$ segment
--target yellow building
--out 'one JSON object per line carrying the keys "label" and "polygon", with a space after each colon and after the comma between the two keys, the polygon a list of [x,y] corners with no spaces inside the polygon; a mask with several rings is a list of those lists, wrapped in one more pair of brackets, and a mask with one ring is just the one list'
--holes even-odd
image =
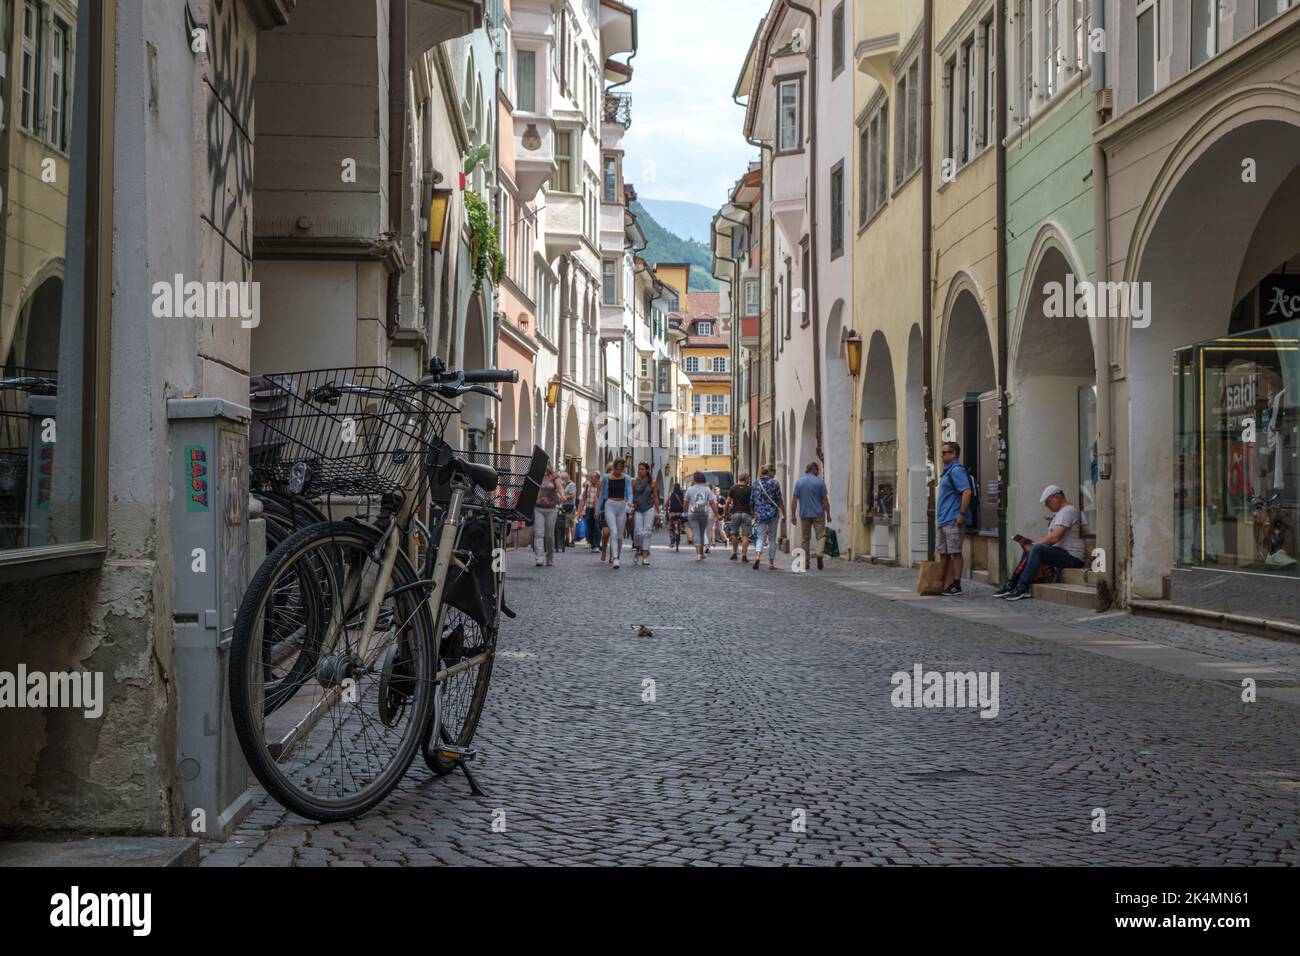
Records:
{"label": "yellow building", "polygon": [[689,485],[696,471],[710,472],[710,483],[729,486],[732,461],[732,377],[729,320],[720,314],[720,294],[716,292],[689,292],[685,300],[685,308],[678,316],[687,335],[681,346],[683,369],[689,382],[682,446],[681,480],[684,486]]}

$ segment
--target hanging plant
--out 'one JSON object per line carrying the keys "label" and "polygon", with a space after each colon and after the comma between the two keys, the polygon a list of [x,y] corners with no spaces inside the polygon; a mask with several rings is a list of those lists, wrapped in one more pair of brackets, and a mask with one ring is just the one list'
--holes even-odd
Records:
{"label": "hanging plant", "polygon": [[471,234],[470,249],[475,279],[474,292],[480,291],[484,281],[490,279],[493,284],[499,283],[504,273],[504,257],[500,254],[498,229],[491,212],[482,198],[472,191],[465,191],[465,198],[468,222]]}

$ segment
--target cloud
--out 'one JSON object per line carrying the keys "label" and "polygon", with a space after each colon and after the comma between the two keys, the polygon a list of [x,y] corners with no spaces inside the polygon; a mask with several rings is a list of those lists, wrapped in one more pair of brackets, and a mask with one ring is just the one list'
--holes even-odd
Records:
{"label": "cloud", "polygon": [[733,102],[732,95],[754,32],[769,6],[769,0],[642,0],[638,8],[639,51],[632,63],[635,76],[625,89],[632,94],[632,123],[624,143],[631,168],[651,175],[633,181],[639,194],[648,198],[696,202],[711,207],[721,206],[733,184],[759,152],[743,140],[744,109]]}

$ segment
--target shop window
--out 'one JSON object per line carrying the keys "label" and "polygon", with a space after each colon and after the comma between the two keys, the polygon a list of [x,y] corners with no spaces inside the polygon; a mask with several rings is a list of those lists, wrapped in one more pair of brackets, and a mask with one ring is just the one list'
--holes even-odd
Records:
{"label": "shop window", "polygon": [[1175,443],[1174,466],[1175,556],[1178,566],[1238,570],[1297,578],[1297,532],[1300,527],[1300,319],[1197,344],[1179,351],[1175,357]]}
{"label": "shop window", "polygon": [[[67,187],[32,193],[24,203],[6,205],[7,235],[0,253],[0,455],[0,578],[73,570],[95,564],[106,545],[106,476],[102,473],[107,417],[93,412],[107,407],[107,341],[111,198],[101,187],[104,164],[110,161],[97,131],[111,126],[112,55],[104,24],[106,4],[83,4],[78,18],[56,19],[46,43],[38,3],[22,3],[17,124],[68,154],[54,157],[56,180]],[[40,180],[42,156],[15,149],[7,175],[8,184]],[[69,47],[79,50],[83,61],[75,74],[70,68]]]}

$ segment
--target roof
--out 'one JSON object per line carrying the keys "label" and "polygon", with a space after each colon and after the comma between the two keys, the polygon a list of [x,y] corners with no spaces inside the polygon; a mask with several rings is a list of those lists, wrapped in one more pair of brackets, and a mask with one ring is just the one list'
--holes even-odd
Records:
{"label": "roof", "polygon": [[694,318],[701,317],[716,318],[720,310],[720,293],[716,291],[689,291],[686,297],[686,308],[682,311]]}
{"label": "roof", "polygon": [[728,384],[732,382],[732,377],[730,373],[697,372],[687,372],[686,374],[689,380],[693,383],[711,383]]}

